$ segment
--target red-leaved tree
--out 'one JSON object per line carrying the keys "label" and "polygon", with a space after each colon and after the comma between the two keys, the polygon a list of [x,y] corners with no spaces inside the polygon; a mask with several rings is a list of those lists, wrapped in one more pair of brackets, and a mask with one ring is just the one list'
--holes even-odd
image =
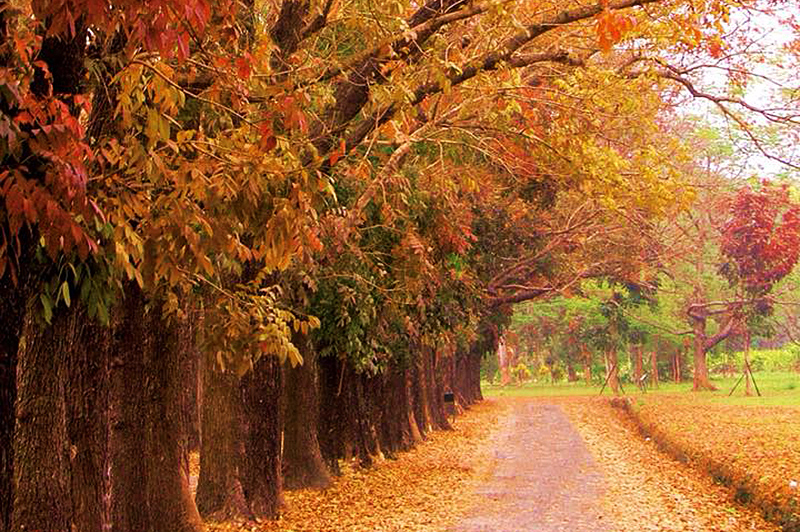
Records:
{"label": "red-leaved tree", "polygon": [[760,188],[745,186],[738,191],[731,205],[731,217],[723,227],[721,251],[726,260],[721,266],[720,272],[734,285],[738,285],[746,295],[756,298],[762,297],[771,292],[773,286],[791,272],[800,257],[800,205],[790,197],[790,191],[786,185],[778,186],[764,180]]}

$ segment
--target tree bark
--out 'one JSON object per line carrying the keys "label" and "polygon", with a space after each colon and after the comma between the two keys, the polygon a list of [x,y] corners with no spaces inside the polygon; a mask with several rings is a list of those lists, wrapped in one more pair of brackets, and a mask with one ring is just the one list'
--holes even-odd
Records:
{"label": "tree bark", "polygon": [[71,489],[73,504],[75,529],[81,531],[103,531],[108,529],[110,520],[108,463],[108,419],[108,363],[112,338],[110,328],[88,317],[82,303],[76,303],[77,308],[71,313],[76,329],[74,347],[68,351],[68,377],[66,395],[67,433],[70,444],[70,455],[72,462]]}
{"label": "tree bark", "polygon": [[414,354],[413,370],[415,417],[418,424],[419,432],[423,437],[433,429],[430,401],[430,390],[428,384],[426,366],[427,352],[427,348],[419,347]]}
{"label": "tree bark", "polygon": [[608,385],[615,395],[620,395],[620,385],[618,376],[619,372],[618,355],[616,348],[609,348],[607,351],[607,369]]}
{"label": "tree bark", "polygon": [[153,336],[150,350],[145,350],[148,375],[144,389],[148,408],[146,450],[144,465],[147,470],[147,491],[150,525],[152,532],[203,532],[204,528],[189,488],[187,435],[180,406],[181,392],[181,377],[180,370],[184,365],[184,358],[191,355],[191,351],[178,345],[179,336],[177,318],[168,319],[162,316],[159,302],[155,302],[149,313],[150,332]]}
{"label": "tree bark", "polygon": [[638,387],[640,380],[643,374],[643,348],[641,344],[632,344],[631,349],[634,359],[634,378]]}
{"label": "tree bark", "polygon": [[319,384],[316,352],[307,335],[296,334],[293,341],[302,355],[303,363],[293,368],[285,366],[284,406],[285,414],[283,458],[283,472],[284,484],[287,489],[312,488],[327,488],[331,482],[330,473],[322,457],[318,437],[319,411]]}
{"label": "tree bark", "polygon": [[501,338],[498,343],[497,352],[498,364],[501,375],[501,385],[504,386],[508,385],[511,381],[510,367],[511,365],[511,355],[504,338]]}
{"label": "tree bark", "polygon": [[187,310],[188,317],[181,327],[181,335],[180,342],[181,348],[187,350],[187,356],[183,357],[183,367],[180,372],[182,377],[181,384],[181,402],[183,409],[184,424],[186,428],[187,448],[191,451],[200,451],[200,397],[202,386],[202,378],[200,360],[203,355],[198,344],[198,334],[203,325],[203,316],[201,310],[193,306]]}
{"label": "tree bark", "polygon": [[[0,278],[0,292],[3,296],[0,300],[0,321],[3,325],[0,329],[0,532],[8,532],[11,527],[11,516],[13,504],[13,440],[15,421],[17,354],[25,307],[25,299],[22,289],[13,285],[9,275]],[[0,12],[0,22],[3,16]]]}
{"label": "tree bark", "polygon": [[110,410],[109,450],[110,472],[111,532],[126,532],[136,530],[148,530],[149,522],[147,511],[146,486],[147,480],[141,463],[145,450],[146,428],[144,422],[144,405],[141,395],[145,380],[145,370],[142,350],[148,348],[146,341],[148,337],[145,320],[145,296],[136,288],[126,285],[125,298],[116,314],[114,332],[114,345],[109,363],[109,377],[110,383],[109,400]]}
{"label": "tree bark", "polygon": [[345,438],[344,434],[348,427],[345,421],[344,404],[342,397],[346,366],[346,361],[334,356],[322,357],[318,360],[320,374],[320,396],[321,400],[318,439],[321,453],[329,470],[336,475],[340,475],[339,459],[344,458],[346,454]]}
{"label": "tree bark", "polygon": [[749,360],[749,355],[751,340],[750,330],[747,327],[744,337],[743,365],[743,369],[745,376],[745,394],[749,397],[753,395],[751,380],[752,376],[750,371]]}
{"label": "tree bark", "polygon": [[584,360],[584,374],[585,384],[590,387],[591,384],[591,377],[592,379],[591,370],[591,353],[584,345],[582,348]]}
{"label": "tree bark", "polygon": [[427,364],[426,365],[426,383],[429,388],[429,396],[432,419],[435,424],[436,428],[446,430],[452,428],[448,420],[443,400],[444,390],[444,370],[445,366],[439,353],[434,349],[429,349],[426,353]]}
{"label": "tree bark", "polygon": [[252,372],[245,375],[241,384],[243,399],[243,410],[246,432],[244,441],[245,447],[245,460],[241,474],[241,482],[251,514],[257,518],[275,518],[282,504],[281,449],[281,437],[283,430],[283,421],[280,405],[283,388],[283,374],[281,364],[276,357],[267,356],[261,358],[256,364]]}
{"label": "tree bark", "polygon": [[352,405],[348,410],[351,414],[350,422],[352,426],[354,452],[363,468],[373,466],[374,458],[381,456],[380,446],[377,431],[375,427],[372,400],[368,392],[370,389],[366,376],[351,369],[353,386],[348,388],[346,396]]}
{"label": "tree bark", "polygon": [[472,353],[468,349],[460,350],[455,353],[456,369],[454,383],[454,390],[458,404],[465,409],[472,405],[476,400],[474,396],[474,391],[471,385],[471,360]]}
{"label": "tree bark", "polygon": [[380,413],[379,428],[382,449],[388,457],[393,457],[396,452],[409,449],[414,443],[411,433],[409,409],[410,403],[408,399],[409,391],[406,385],[405,371],[393,363],[384,375],[375,376],[382,381],[382,399],[379,405],[381,409]]}
{"label": "tree bark", "polygon": [[38,300],[32,298],[27,305],[23,329],[24,345],[20,351],[17,372],[16,432],[13,445],[15,470],[12,530],[73,531],[100,532],[108,525],[109,519],[105,496],[108,488],[106,472],[107,468],[106,364],[110,335],[108,329],[89,319],[83,306],[77,301],[72,310],[61,307],[56,310],[50,327],[40,322],[38,314]]}
{"label": "tree bark", "polygon": [[239,380],[235,375],[224,372],[212,360],[204,364],[204,398],[202,410],[202,439],[200,476],[196,498],[198,509],[203,516],[217,520],[236,518],[255,519],[276,517],[281,503],[281,438],[282,424],[280,404],[282,385],[282,373],[277,358],[268,356],[260,358],[252,371]]}
{"label": "tree bark", "polygon": [[651,354],[651,385],[654,389],[659,387],[658,360],[658,355],[656,350],[653,350]]}
{"label": "tree bark", "polygon": [[204,528],[189,490],[187,440],[181,405],[181,370],[190,351],[179,347],[179,323],[162,317],[160,304],[153,302],[147,309],[145,296],[135,284],[126,284],[124,305],[120,310],[120,319],[113,348],[115,353],[111,369],[111,407],[112,423],[110,437],[112,531],[145,530],[149,532],[201,532]]}
{"label": "tree bark", "polygon": [[51,328],[46,328],[37,321],[36,302],[32,299],[27,303],[23,332],[26,344],[20,350],[17,365],[16,427],[13,445],[14,477],[14,498],[11,530],[16,531],[71,532],[73,524],[73,513],[70,490],[70,448],[65,426],[66,409],[63,399],[66,376],[66,354],[72,340],[69,328],[69,314],[61,309],[57,310]]}
{"label": "tree bark", "polygon": [[710,382],[708,371],[706,354],[706,333],[705,335],[706,321],[704,318],[699,318],[693,317],[694,341],[694,366],[693,391],[708,390],[714,390],[718,389]]}
{"label": "tree bark", "polygon": [[479,351],[472,351],[470,358],[470,385],[472,392],[473,402],[482,401],[483,399],[481,388],[480,374],[481,368],[481,362],[483,355],[483,353]]}
{"label": "tree bark", "polygon": [[238,378],[230,372],[225,372],[212,360],[207,360],[204,366],[203,386],[204,392],[202,411],[202,440],[200,456],[200,472],[196,497],[196,503],[201,516],[218,520],[242,517],[248,518],[252,517],[246,504],[243,488],[240,479],[244,455],[239,384]]}
{"label": "tree bark", "polygon": [[422,442],[424,438],[420,430],[416,415],[415,388],[416,384],[414,380],[413,362],[409,362],[410,366],[404,370],[404,380],[406,407],[407,417],[409,429],[409,434],[412,446]]}

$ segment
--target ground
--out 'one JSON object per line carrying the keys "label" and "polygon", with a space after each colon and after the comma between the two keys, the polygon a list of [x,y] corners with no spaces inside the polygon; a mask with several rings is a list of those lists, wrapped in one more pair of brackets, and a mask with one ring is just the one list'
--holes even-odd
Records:
{"label": "ground", "polygon": [[502,434],[498,438],[492,477],[474,492],[475,501],[471,510],[452,530],[456,532],[523,531],[549,532],[730,531],[755,530],[763,532],[778,530],[753,511],[733,504],[730,493],[701,472],[660,452],[653,443],[642,437],[624,412],[610,406],[608,400],[587,398],[502,398],[512,408]]}
{"label": "ground", "polygon": [[530,400],[514,400],[503,424],[503,429],[497,438],[491,477],[475,490],[476,505],[452,528],[453,532],[524,531],[551,532],[599,532],[607,529],[599,499],[603,485],[603,476],[586,446],[559,406]]}
{"label": "ground", "polygon": [[745,531],[773,532],[779,529],[763,520],[755,510],[735,504],[729,490],[715,483],[701,470],[674,460],[641,435],[626,413],[611,406],[606,398],[578,397],[505,397],[488,399],[456,419],[454,430],[435,433],[419,447],[367,470],[349,467],[327,492],[304,490],[287,493],[287,503],[280,521],[264,523],[223,523],[212,525],[211,530],[244,530],[268,532],[310,531],[523,532]]}

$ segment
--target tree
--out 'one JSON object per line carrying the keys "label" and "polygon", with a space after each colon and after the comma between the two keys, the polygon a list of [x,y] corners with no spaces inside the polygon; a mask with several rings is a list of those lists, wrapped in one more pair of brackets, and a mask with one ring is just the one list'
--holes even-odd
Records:
{"label": "tree", "polygon": [[[724,31],[713,23],[727,15],[727,3],[692,4],[697,20],[674,15],[687,1],[637,0],[547,5],[439,0],[385,3],[290,0],[275,3],[181,0],[153,2],[62,0],[0,3],[0,281],[10,294],[0,308],[9,329],[2,339],[3,384],[14,384],[0,399],[0,438],[11,439],[18,460],[0,459],[2,498],[3,526],[14,529],[83,529],[83,517],[64,501],[83,500],[63,462],[52,457],[40,468],[26,445],[38,438],[62,452],[77,436],[82,412],[70,410],[64,389],[81,398],[94,371],[108,375],[97,402],[86,406],[97,441],[81,467],[108,461],[111,481],[89,474],[110,499],[112,529],[197,530],[200,524],[183,475],[182,421],[172,405],[180,403],[185,358],[176,341],[187,308],[204,306],[203,334],[209,392],[247,420],[236,428],[234,416],[206,423],[236,435],[215,462],[205,448],[205,478],[221,478],[223,507],[233,483],[253,495],[242,511],[274,513],[279,495],[281,415],[256,397],[279,395],[283,382],[268,357],[301,362],[292,338],[301,339],[308,363],[294,375],[307,384],[319,375],[324,407],[343,406],[339,432],[323,415],[317,440],[330,464],[354,447],[364,463],[435,426],[448,427],[441,395],[454,386],[465,402],[477,399],[475,360],[495,347],[516,302],[567,293],[588,277],[635,281],[654,259],[650,242],[637,237],[686,200],[673,165],[647,143],[659,130],[666,82],[674,82],[701,98],[687,73],[669,67],[653,52],[691,49],[688,34],[704,48]],[[76,351],[84,316],[108,325],[109,346],[101,342],[72,368],[63,355]],[[24,408],[52,401],[47,424],[39,424]],[[244,460],[272,479],[242,477]],[[299,428],[305,408],[298,403],[287,423]],[[305,301],[290,297],[304,284],[317,293]],[[31,508],[53,508],[49,524]],[[40,342],[19,346],[22,330]],[[129,459],[145,454],[144,468],[134,469]],[[303,445],[313,445],[313,414]],[[326,337],[315,337],[316,313]],[[294,396],[313,398],[312,384]]]}

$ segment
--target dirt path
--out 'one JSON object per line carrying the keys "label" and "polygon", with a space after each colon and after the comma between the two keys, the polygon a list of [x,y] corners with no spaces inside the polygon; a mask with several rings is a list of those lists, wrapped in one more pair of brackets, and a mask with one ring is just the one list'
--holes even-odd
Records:
{"label": "dirt path", "polygon": [[514,531],[557,532],[601,532],[606,530],[600,503],[604,478],[584,443],[559,406],[532,401],[514,401],[505,426],[498,435],[495,453],[495,468],[489,480],[477,489],[475,505],[466,518],[453,528],[452,532]]}
{"label": "dirt path", "polygon": [[621,411],[608,405],[607,401],[587,398],[524,399],[500,399],[510,408],[495,439],[494,462],[491,472],[475,490],[470,511],[447,532],[702,532],[778,531],[775,526],[765,522],[756,512],[733,503],[729,492],[702,473],[661,453],[653,443],[642,438]]}

